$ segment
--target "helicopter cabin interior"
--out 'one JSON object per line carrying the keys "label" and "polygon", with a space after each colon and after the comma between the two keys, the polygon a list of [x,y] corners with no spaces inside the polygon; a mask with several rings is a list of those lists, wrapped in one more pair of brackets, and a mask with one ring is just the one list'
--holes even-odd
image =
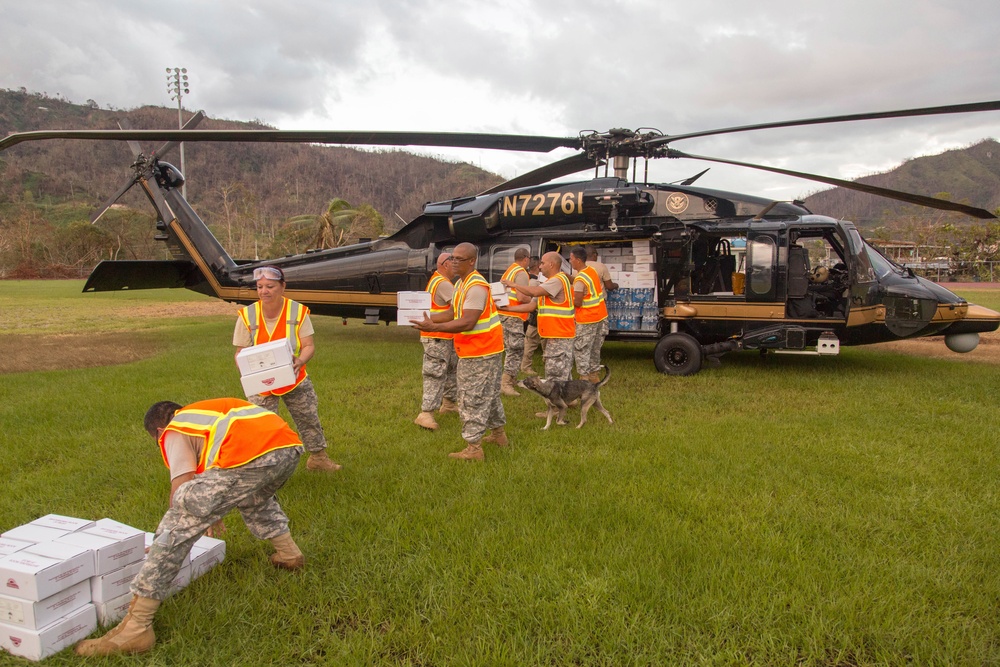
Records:
{"label": "helicopter cabin interior", "polygon": [[834,227],[826,225],[814,227],[786,225],[782,223],[764,223],[737,232],[731,229],[699,230],[689,244],[690,253],[681,253],[678,262],[661,262],[661,272],[673,277],[671,294],[675,300],[697,302],[784,302],[786,319],[845,319],[849,302],[846,242]]}

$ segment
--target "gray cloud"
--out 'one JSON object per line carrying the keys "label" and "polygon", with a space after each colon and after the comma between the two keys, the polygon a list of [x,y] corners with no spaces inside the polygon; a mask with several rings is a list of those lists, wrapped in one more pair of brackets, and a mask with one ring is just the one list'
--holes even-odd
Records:
{"label": "gray cloud", "polygon": [[[164,68],[188,67],[192,91],[184,104],[218,117],[261,120],[283,127],[309,120],[319,126],[344,128],[345,118],[368,129],[481,130],[572,135],[582,129],[651,126],[673,133],[798,118],[1000,99],[995,0],[894,0],[805,3],[788,0],[677,2],[673,0],[556,0],[544,3],[510,0],[484,6],[472,0],[373,0],[369,2],[298,0],[287,3],[176,0],[161,6],[120,0],[8,3],[0,29],[0,85],[126,108],[147,104],[169,104]],[[886,168],[913,156],[1000,135],[1000,114],[994,113],[766,131],[699,139],[677,144],[681,150],[844,177],[857,176],[856,170]],[[815,189],[808,183],[713,166],[711,185],[797,195]],[[489,168],[524,170],[542,162],[532,156],[497,158],[480,151],[468,159]],[[673,162],[653,169],[662,179],[682,178],[704,167]]]}

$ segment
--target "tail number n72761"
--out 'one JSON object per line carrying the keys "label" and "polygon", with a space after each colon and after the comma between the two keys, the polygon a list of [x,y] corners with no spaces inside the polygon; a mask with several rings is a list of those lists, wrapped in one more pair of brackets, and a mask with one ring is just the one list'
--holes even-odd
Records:
{"label": "tail number n72761", "polygon": [[512,195],[504,197],[502,213],[503,217],[544,216],[561,214],[566,215],[580,214],[583,210],[583,192],[554,192],[547,193]]}

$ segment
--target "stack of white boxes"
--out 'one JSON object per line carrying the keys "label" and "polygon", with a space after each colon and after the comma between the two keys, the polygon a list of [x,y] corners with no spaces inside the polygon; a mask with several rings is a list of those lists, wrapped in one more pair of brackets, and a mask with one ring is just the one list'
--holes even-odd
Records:
{"label": "stack of white boxes", "polygon": [[430,292],[424,291],[401,291],[397,293],[397,325],[402,326],[411,326],[414,320],[419,321],[423,319],[425,313],[429,314],[431,306],[431,296]]}
{"label": "stack of white boxes", "polygon": [[236,358],[241,374],[241,381],[247,397],[293,384],[296,377],[293,367],[293,351],[288,337],[274,341],[245,348],[238,353]]}
{"label": "stack of white boxes", "polygon": [[[98,624],[111,625],[124,617],[131,599],[129,586],[143,563],[147,544],[153,535],[110,519],[94,521],[51,514],[0,534],[0,647],[13,654],[37,661],[77,642],[95,631]],[[192,550],[190,564],[186,564],[175,580],[174,593],[224,559],[225,542],[203,536]],[[195,557],[199,559],[195,575]]]}
{"label": "stack of white boxes", "polygon": [[656,267],[654,251],[650,241],[644,239],[597,248],[599,260],[608,268],[612,281],[618,284],[619,289],[606,295],[610,328],[619,331],[656,331],[659,317],[657,295]]}
{"label": "stack of white boxes", "polygon": [[612,281],[617,283],[621,288],[656,288],[656,268],[654,252],[650,240],[633,240],[630,245],[624,244],[598,248],[599,260],[606,265],[611,275]]}

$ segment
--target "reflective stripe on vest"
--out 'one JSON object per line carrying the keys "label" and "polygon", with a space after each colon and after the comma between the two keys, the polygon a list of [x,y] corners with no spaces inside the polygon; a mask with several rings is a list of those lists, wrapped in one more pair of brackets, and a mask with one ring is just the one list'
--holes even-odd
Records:
{"label": "reflective stripe on vest", "polygon": [[[505,281],[515,282],[515,278],[522,273],[527,276],[527,272],[523,267],[514,262],[506,271],[500,280]],[[500,317],[515,317],[523,321],[527,321],[529,313],[507,312],[500,311]],[[509,300],[509,305],[513,306],[522,303],[518,298],[516,290],[508,287],[507,292]]]}
{"label": "reflective stripe on vest", "polygon": [[[259,301],[242,308],[239,313],[240,317],[250,333],[252,345],[256,345],[286,338],[290,339],[293,343],[293,356],[299,356],[301,349],[301,342],[299,334],[303,321],[310,311],[307,307],[293,300],[283,298],[283,306],[277,322],[272,333],[268,333],[261,305]],[[273,395],[281,396],[295,389],[307,376],[306,368],[303,364],[293,384],[261,393],[262,396]]]}
{"label": "reflective stripe on vest", "polygon": [[595,323],[607,319],[608,315],[605,300],[603,285],[595,269],[588,266],[578,273],[574,280],[574,289],[577,282],[584,284],[583,302],[581,306],[576,309],[576,322],[581,323]]}
{"label": "reflective stripe on vest", "polygon": [[[445,312],[451,309],[451,305],[440,306],[436,304],[437,291],[445,283],[451,284],[443,275],[436,271],[432,275],[425,290],[431,294],[431,304],[430,309],[431,315],[441,312]],[[450,339],[454,337],[454,333],[436,332],[421,332],[419,337],[423,338]]]}
{"label": "reflective stripe on vest", "polygon": [[491,297],[489,285],[479,273],[474,271],[457,285],[453,303],[456,320],[463,316],[464,303],[470,289],[476,286],[482,286],[486,291],[486,303],[480,316],[472,329],[455,334],[454,343],[457,356],[461,358],[483,357],[504,351],[502,328],[498,312]]}
{"label": "reflective stripe on vest", "polygon": [[211,399],[186,406],[177,412],[161,434],[159,443],[164,462],[169,467],[165,445],[166,434],[171,431],[202,438],[204,442],[199,457],[197,475],[213,467],[226,468],[240,467],[274,450],[301,445],[301,441],[281,417],[263,408],[239,399]]}
{"label": "reflective stripe on vest", "polygon": [[543,338],[573,338],[575,334],[575,309],[573,305],[571,286],[569,279],[564,273],[560,272],[556,276],[563,285],[563,300],[555,303],[548,294],[538,297],[538,327],[539,336]]}

